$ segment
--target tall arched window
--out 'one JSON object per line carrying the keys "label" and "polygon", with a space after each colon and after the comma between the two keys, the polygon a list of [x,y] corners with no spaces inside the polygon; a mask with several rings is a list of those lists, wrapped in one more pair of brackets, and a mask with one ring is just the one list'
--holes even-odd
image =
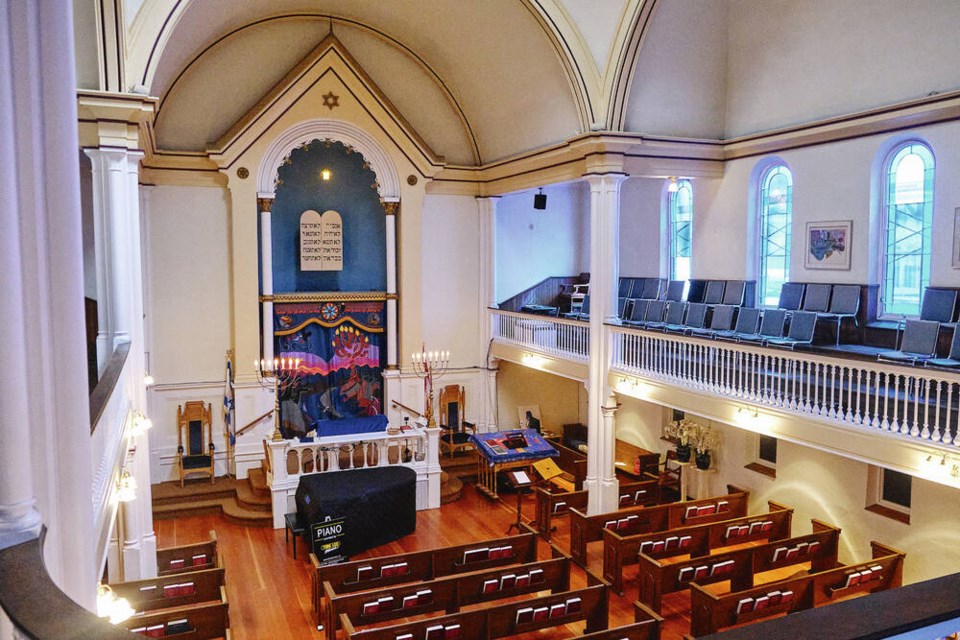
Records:
{"label": "tall arched window", "polygon": [[668,206],[669,210],[668,223],[668,235],[670,262],[670,280],[689,280],[691,273],[692,239],[692,219],[693,211],[692,186],[689,180],[678,180],[676,191],[668,193]]}
{"label": "tall arched window", "polygon": [[758,280],[759,302],[761,306],[778,306],[781,285],[789,280],[791,241],[792,207],[792,175],[786,165],[778,163],[770,166],[762,174],[760,180],[759,225],[759,269]]}
{"label": "tall arched window", "polygon": [[882,285],[881,314],[919,316],[923,291],[929,284],[934,168],[934,159],[930,148],[918,141],[912,141],[896,147],[889,155],[885,168],[885,182],[882,225],[881,281]]}

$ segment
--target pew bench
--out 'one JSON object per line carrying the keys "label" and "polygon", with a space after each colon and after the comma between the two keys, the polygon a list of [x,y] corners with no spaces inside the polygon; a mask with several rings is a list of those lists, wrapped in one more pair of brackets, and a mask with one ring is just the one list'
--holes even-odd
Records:
{"label": "pew bench", "polygon": [[217,542],[217,532],[210,530],[210,540],[205,542],[166,548],[157,550],[157,558],[158,574],[162,576],[173,574],[210,569],[218,566]]}
{"label": "pew bench", "polygon": [[708,523],[746,515],[749,492],[728,484],[728,495],[692,501],[642,507],[631,507],[612,512],[589,516],[576,509],[570,509],[570,554],[574,562],[583,567],[587,566],[587,544],[602,540],[602,531],[609,526],[624,535],[654,532],[695,524]]}
{"label": "pew bench", "polygon": [[638,555],[639,601],[659,614],[663,595],[689,589],[693,581],[703,585],[730,580],[731,591],[741,591],[753,588],[755,574],[790,566],[809,563],[812,571],[824,571],[836,567],[840,529],[812,518],[813,533],[771,542],[764,544],[671,563],[662,563],[641,551]]}
{"label": "pew bench", "polygon": [[170,574],[149,579],[111,584],[110,587],[117,597],[126,598],[135,611],[142,612],[188,605],[217,600],[221,595],[221,587],[225,586],[225,569],[221,566],[216,568],[190,572],[183,574]]}
{"label": "pew bench", "polygon": [[847,566],[840,566],[817,573],[765,584],[754,588],[722,594],[711,593],[695,583],[691,583],[691,634],[697,637],[717,632],[724,628],[741,625],[777,615],[825,605],[863,595],[901,586],[904,553],[874,541],[871,545],[872,560]]}
{"label": "pew bench", "polygon": [[489,640],[569,624],[585,620],[587,634],[607,629],[609,608],[607,585],[601,583],[579,589],[452,614],[380,627],[357,629],[348,615],[340,615],[345,640]]}
{"label": "pew bench", "polygon": [[367,591],[338,595],[329,582],[324,582],[327,616],[327,639],[334,640],[341,615],[347,615],[355,628],[440,611],[450,614],[459,612],[464,606],[490,602],[548,590],[557,594],[570,589],[570,556],[551,544],[552,559],[446,576],[431,580]]}
{"label": "pew bench", "polygon": [[603,577],[619,595],[624,595],[623,572],[624,567],[637,564],[640,550],[658,560],[680,555],[695,557],[707,556],[715,549],[749,542],[787,538],[791,535],[793,509],[772,501],[768,501],[769,513],[739,517],[721,521],[684,527],[663,531],[630,535],[623,535],[618,531],[606,528],[602,532],[604,546],[603,563]]}
{"label": "pew bench", "polygon": [[[582,512],[587,508],[588,495],[587,491],[557,492],[550,492],[538,486],[535,491],[536,505],[536,520],[538,533],[548,542],[550,539],[553,528],[552,520],[553,516],[569,515],[570,509],[574,508]],[[651,474],[646,474],[646,480],[619,484],[619,509],[634,506],[648,506],[658,504],[661,498],[659,479]]]}
{"label": "pew bench", "polygon": [[634,623],[628,624],[605,630],[585,634],[580,637],[589,640],[659,640],[663,618],[640,603],[636,601],[632,604],[634,608]]}
{"label": "pew bench", "polygon": [[327,621],[324,583],[329,583],[336,594],[342,594],[376,589],[394,585],[431,580],[448,575],[471,572],[507,565],[528,563],[537,560],[537,534],[524,523],[528,533],[428,550],[384,556],[336,564],[322,565],[314,553],[309,554],[313,569],[311,573],[313,606],[317,625],[322,625]]}
{"label": "pew bench", "polygon": [[173,638],[177,640],[209,640],[229,637],[229,627],[228,604],[225,586],[221,586],[218,601],[147,612],[133,616],[120,624],[123,628],[147,637]]}

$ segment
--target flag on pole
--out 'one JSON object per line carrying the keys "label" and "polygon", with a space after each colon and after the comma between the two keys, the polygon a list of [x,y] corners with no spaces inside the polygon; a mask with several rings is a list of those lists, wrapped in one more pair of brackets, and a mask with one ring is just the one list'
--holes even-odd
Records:
{"label": "flag on pole", "polygon": [[225,386],[224,390],[223,407],[223,418],[226,432],[231,446],[235,446],[235,435],[233,427],[234,391],[234,387],[230,354],[228,353],[226,364]]}

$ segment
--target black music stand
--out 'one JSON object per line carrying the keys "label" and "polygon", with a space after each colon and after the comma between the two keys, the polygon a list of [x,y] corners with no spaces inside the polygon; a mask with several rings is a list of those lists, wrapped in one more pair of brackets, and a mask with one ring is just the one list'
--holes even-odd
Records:
{"label": "black music stand", "polygon": [[511,471],[506,474],[507,479],[516,493],[517,497],[517,518],[515,523],[511,524],[507,531],[508,536],[515,527],[519,534],[522,530],[521,526],[522,520],[522,498],[523,494],[522,490],[532,486],[534,482],[527,470],[520,469],[520,470]]}

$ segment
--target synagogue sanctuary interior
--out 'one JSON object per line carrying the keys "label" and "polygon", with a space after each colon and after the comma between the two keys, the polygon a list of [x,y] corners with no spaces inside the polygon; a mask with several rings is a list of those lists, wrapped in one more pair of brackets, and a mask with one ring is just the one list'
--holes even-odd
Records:
{"label": "synagogue sanctuary interior", "polygon": [[0,638],[310,638],[380,640],[779,638],[957,638],[960,633],[960,92],[960,3],[955,0],[122,0],[0,0],[0,278]]}

